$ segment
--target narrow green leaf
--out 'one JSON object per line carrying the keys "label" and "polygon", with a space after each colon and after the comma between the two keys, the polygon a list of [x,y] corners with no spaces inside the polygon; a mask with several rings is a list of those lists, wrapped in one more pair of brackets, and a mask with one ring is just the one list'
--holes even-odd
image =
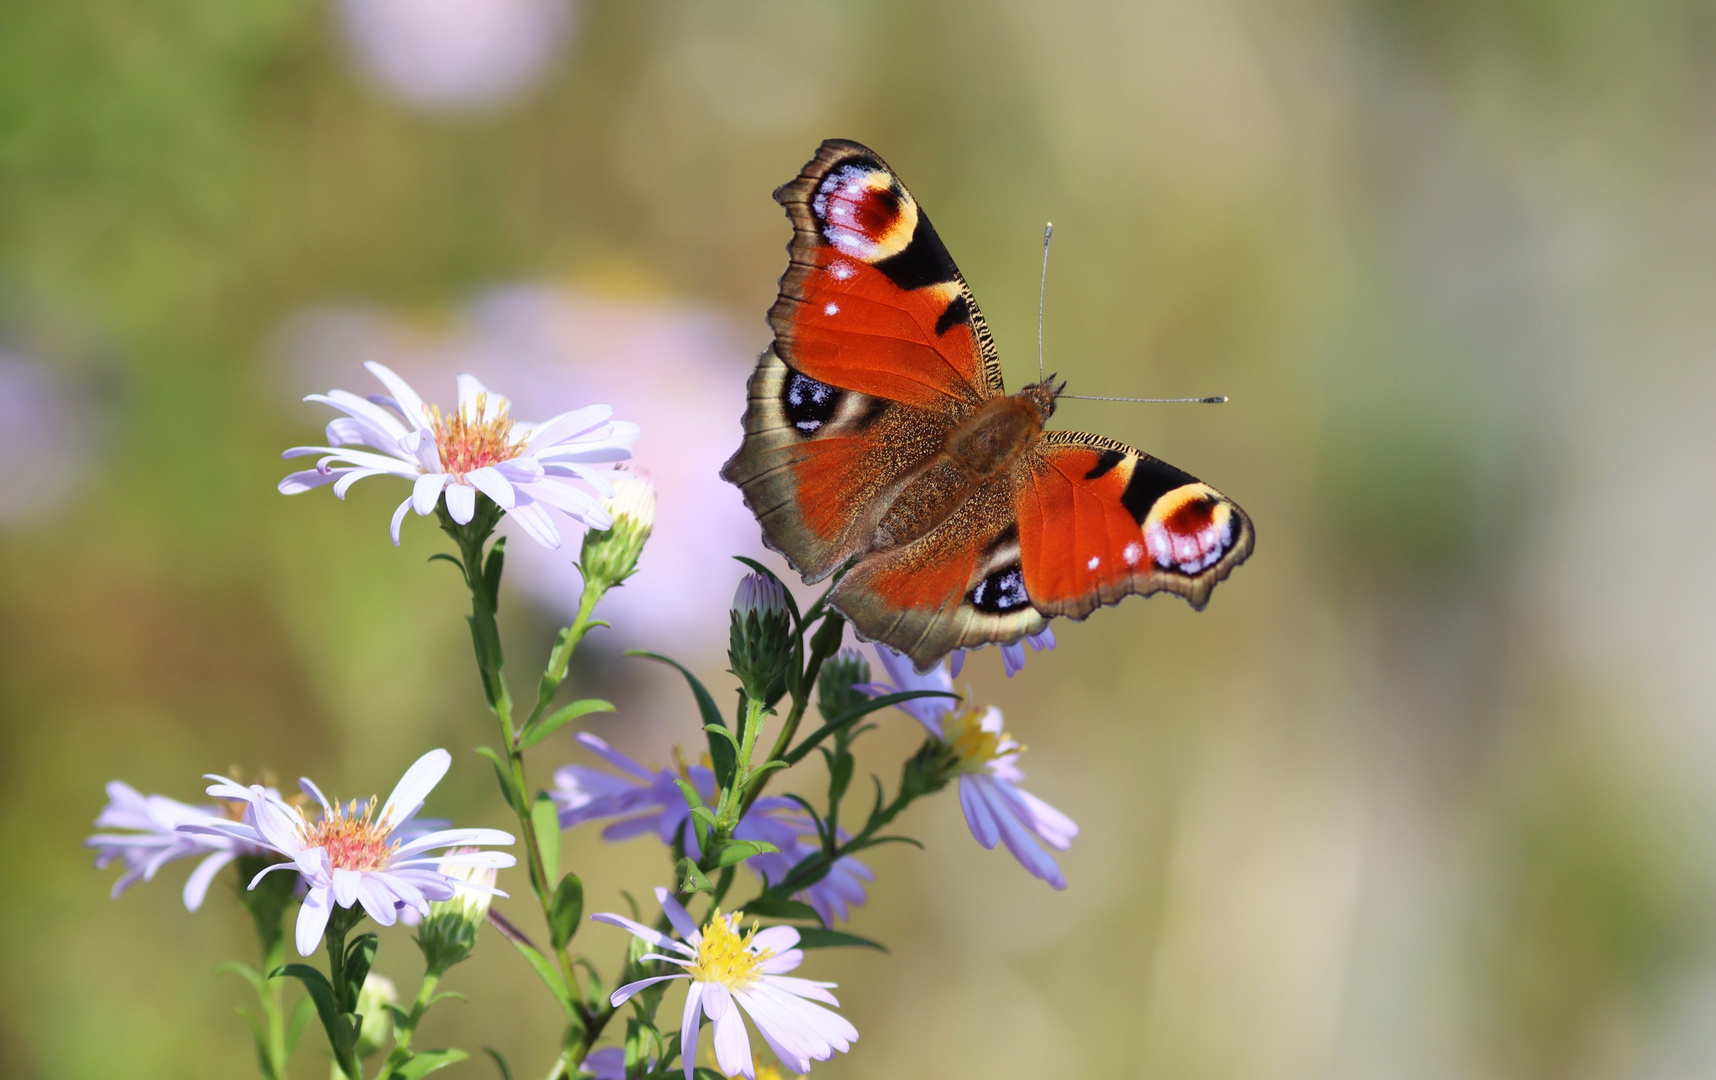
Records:
{"label": "narrow green leaf", "polygon": [[563,949],[575,935],[581,921],[584,901],[582,881],[574,873],[568,873],[558,884],[550,904],[549,918],[552,944],[557,951]]}
{"label": "narrow green leaf", "polygon": [[717,866],[724,868],[735,864],[759,854],[779,852],[778,846],[761,841],[734,840],[721,847],[717,857]]}
{"label": "narrow green leaf", "polygon": [[691,808],[690,813],[700,821],[709,827],[713,829],[716,823],[716,818],[714,813],[706,807],[700,806]]}
{"label": "narrow green leaf", "polygon": [[680,881],[677,891],[682,894],[697,892],[713,892],[713,885],[699,868],[694,860],[687,857],[681,859],[677,865]]}
{"label": "narrow green leaf", "polygon": [[231,973],[239,976],[249,983],[260,995],[266,991],[266,982],[262,976],[247,964],[237,961],[229,961],[220,965],[215,969],[216,973]]}
{"label": "narrow green leaf", "polygon": [[544,983],[569,1015],[575,1015],[574,1005],[564,982],[559,973],[539,950],[527,942],[509,937],[515,947]]}
{"label": "narrow green leaf", "polygon": [[468,1001],[467,997],[461,993],[453,991],[443,991],[433,995],[427,1004],[426,1008],[438,1003],[443,1000],[454,1000],[464,1003]]}
{"label": "narrow green leaf", "polygon": [[442,560],[446,561],[458,568],[463,576],[465,570],[463,562],[455,556],[445,553],[437,553],[429,557],[427,561],[431,563],[435,561]]}
{"label": "narrow green leaf", "polygon": [[523,813],[525,808],[522,792],[518,790],[513,780],[508,761],[490,747],[480,746],[474,752],[489,759],[493,765],[504,797],[510,807],[517,813]]}
{"label": "narrow green leaf", "polygon": [[737,749],[739,745],[737,737],[723,724],[710,724],[705,726],[704,730],[713,736],[725,739]]}
{"label": "narrow green leaf", "polygon": [[879,943],[860,936],[821,927],[798,927],[800,938],[798,947],[806,949],[833,947],[865,947],[888,953],[887,948]]}
{"label": "narrow green leaf", "polygon": [[271,978],[285,976],[299,979],[303,984],[322,1022],[331,1048],[338,1048],[338,1010],[333,987],[321,971],[300,962],[279,967],[269,974]]}
{"label": "narrow green leaf", "polygon": [[[666,656],[642,650],[629,650],[625,655],[650,659],[670,666],[679,671],[686,680],[693,694],[705,725],[726,726],[724,719],[714,700],[704,686],[687,668]],[[736,769],[737,757],[735,749],[726,741],[710,735],[708,741],[717,784],[724,789],[730,786]]]}
{"label": "narrow green leaf", "polygon": [[503,1080],[514,1080],[511,1068],[503,1054],[497,1049],[491,1046],[483,1046],[483,1051],[492,1059],[499,1070]]}
{"label": "narrow green leaf", "polygon": [[559,865],[561,833],[557,808],[551,796],[545,792],[539,792],[532,806],[530,818],[543,864],[546,881],[553,881],[559,877]]}
{"label": "narrow green leaf", "polygon": [[287,1028],[285,1045],[288,1055],[294,1050],[303,1032],[315,1010],[315,1006],[311,997],[305,996],[295,1007]]}
{"label": "narrow green leaf", "polygon": [[355,1002],[370,971],[378,948],[379,938],[375,933],[365,933],[352,941],[347,945],[344,972],[347,984],[348,1001]]}
{"label": "narrow green leaf", "polygon": [[812,907],[799,901],[762,894],[739,907],[746,915],[768,918],[820,920],[820,917]]}
{"label": "narrow green leaf", "polygon": [[602,699],[583,699],[571,703],[541,719],[521,735],[520,747],[531,747],[567,723],[584,715],[592,713],[616,711],[614,705]]}
{"label": "narrow green leaf", "polygon": [[829,805],[833,806],[842,800],[848,788],[854,772],[855,760],[850,754],[841,754],[834,758],[829,768]]}
{"label": "narrow green leaf", "polygon": [[506,541],[504,536],[495,541],[491,547],[485,563],[484,572],[485,583],[491,605],[498,608],[498,593],[504,566]]}
{"label": "narrow green leaf", "polygon": [[420,1078],[447,1066],[467,1059],[469,1055],[465,1051],[457,1049],[432,1049],[415,1054],[412,1058],[395,1069],[392,1075],[400,1080],[420,1080]]}

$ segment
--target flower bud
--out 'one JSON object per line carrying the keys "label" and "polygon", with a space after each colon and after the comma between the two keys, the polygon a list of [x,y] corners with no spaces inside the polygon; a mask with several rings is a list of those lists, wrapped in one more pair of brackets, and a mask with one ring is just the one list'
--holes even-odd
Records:
{"label": "flower bud", "polygon": [[363,1019],[355,1047],[355,1055],[361,1059],[374,1053],[392,1040],[394,1021],[389,1006],[397,1005],[398,997],[394,983],[386,976],[371,972],[366,977],[356,1003],[356,1012]]}
{"label": "flower bud", "polygon": [[[438,975],[470,956],[492,900],[496,871],[493,867],[477,868],[443,862],[437,869],[458,882],[454,896],[446,900],[431,902],[429,915],[422,920],[416,939],[430,973]],[[478,850],[474,848],[458,848],[448,854],[465,854]]]}
{"label": "flower bud", "polygon": [[788,668],[792,660],[793,636],[785,589],[777,579],[760,574],[750,574],[740,582],[732,607],[729,656],[733,671],[750,699],[771,707],[784,694]]}
{"label": "flower bud", "polygon": [[611,476],[614,495],[601,501],[614,522],[607,530],[590,530],[585,534],[579,564],[588,586],[603,592],[621,583],[634,572],[641,552],[652,531],[656,513],[656,492],[652,476],[645,469],[617,470]]}
{"label": "flower bud", "polygon": [[871,683],[870,665],[861,654],[851,649],[844,649],[824,663],[818,678],[818,708],[824,720],[830,721],[869,700],[868,696],[854,687]]}

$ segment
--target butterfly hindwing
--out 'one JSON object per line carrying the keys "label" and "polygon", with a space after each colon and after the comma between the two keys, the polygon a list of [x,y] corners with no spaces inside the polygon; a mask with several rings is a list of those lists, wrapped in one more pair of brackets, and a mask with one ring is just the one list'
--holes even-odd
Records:
{"label": "butterfly hindwing", "polygon": [[1024,586],[1034,607],[1046,615],[1082,618],[1101,605],[1116,603],[1126,595],[1166,591],[1182,595],[1198,610],[1207,604],[1211,590],[1251,553],[1255,535],[1250,520],[1234,502],[1185,472],[1114,440],[1078,432],[1051,431],[1020,462],[1016,476],[1016,501]]}
{"label": "butterfly hindwing", "polygon": [[871,150],[846,140],[827,140],[797,178],[774,192],[793,223],[789,266],[769,314],[777,354],[794,369],[823,383],[919,407],[962,413],[1002,391],[999,362],[988,329],[967,285],[923,211],[892,170]]}
{"label": "butterfly hindwing", "polygon": [[922,671],[953,649],[1016,639],[1043,630],[1048,619],[1027,601],[1020,578],[1018,531],[1012,524],[1013,486],[1010,476],[1000,475],[981,486],[948,519],[917,540],[858,560],[838,583],[830,597],[864,639],[880,641],[909,656]]}

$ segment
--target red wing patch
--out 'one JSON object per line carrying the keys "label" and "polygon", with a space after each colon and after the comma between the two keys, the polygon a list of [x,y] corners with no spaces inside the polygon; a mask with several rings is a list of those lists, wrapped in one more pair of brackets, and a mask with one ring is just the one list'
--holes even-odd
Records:
{"label": "red wing patch", "polygon": [[830,139],[796,179],[775,192],[794,223],[794,236],[789,247],[790,264],[770,315],[778,355],[794,370],[825,384],[923,408],[959,414],[1001,392],[1000,370],[988,330],[964,281],[928,219],[894,173],[872,152],[854,143]]}
{"label": "red wing patch", "polygon": [[1235,503],[1187,473],[1112,440],[1074,432],[1050,432],[1024,468],[1016,494],[1024,587],[1033,605],[1046,614],[1079,617],[1132,593],[1175,592],[1202,608],[1215,584],[1248,556],[1254,539],[1250,521]]}

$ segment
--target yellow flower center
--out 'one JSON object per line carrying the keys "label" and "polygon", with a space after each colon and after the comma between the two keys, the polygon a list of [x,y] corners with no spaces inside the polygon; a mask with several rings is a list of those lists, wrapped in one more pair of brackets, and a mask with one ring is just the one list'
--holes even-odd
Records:
{"label": "yellow flower center", "polygon": [[[962,771],[973,772],[984,770],[989,762],[1002,755],[1001,744],[1007,737],[1005,732],[986,731],[981,725],[987,711],[970,707],[956,716],[948,715],[943,722],[943,739],[953,749],[959,760]],[[1023,748],[1014,746],[1004,752],[1011,753]]]}
{"label": "yellow flower center", "polygon": [[731,990],[745,989],[759,980],[761,964],[773,955],[772,949],[763,948],[755,952],[751,951],[751,943],[757,931],[756,924],[742,937],[732,928],[742,919],[742,912],[726,918],[717,908],[708,924],[703,928],[696,962],[689,970],[696,981],[719,983]]}
{"label": "yellow flower center", "polygon": [[324,848],[333,868],[356,871],[378,870],[386,867],[391,860],[394,844],[389,841],[390,824],[371,820],[376,803],[373,797],[364,807],[361,817],[355,800],[344,810],[337,803],[325,811],[319,820],[307,828],[304,838],[307,846]]}
{"label": "yellow flower center", "polygon": [[486,421],[479,419],[487,410],[487,394],[478,394],[474,401],[444,416],[437,407],[431,407],[431,418],[441,465],[444,471],[460,479],[468,472],[503,462],[517,456],[523,443],[508,440],[514,424],[504,399],[497,413]]}

